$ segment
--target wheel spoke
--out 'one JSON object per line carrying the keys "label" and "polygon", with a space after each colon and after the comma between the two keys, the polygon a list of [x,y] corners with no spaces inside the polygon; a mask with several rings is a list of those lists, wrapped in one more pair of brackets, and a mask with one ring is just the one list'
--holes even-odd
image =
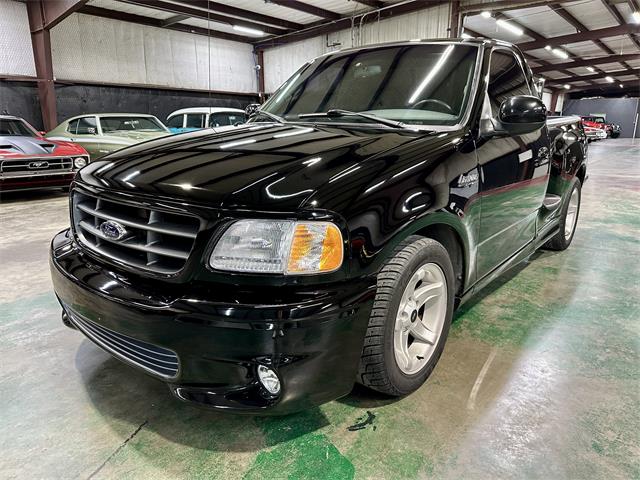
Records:
{"label": "wheel spoke", "polygon": [[402,337],[399,340],[399,344],[396,344],[395,353],[396,359],[401,369],[405,370],[409,368],[411,359],[408,350],[408,331],[404,331],[398,334]]}
{"label": "wheel spoke", "polygon": [[413,296],[415,300],[417,305],[420,307],[438,298],[442,295],[442,290],[443,284],[440,282],[430,284],[421,287],[415,291]]}
{"label": "wheel spoke", "polygon": [[415,340],[422,343],[427,343],[433,345],[437,340],[437,334],[434,332],[426,328],[421,322],[417,321],[411,326],[410,331]]}

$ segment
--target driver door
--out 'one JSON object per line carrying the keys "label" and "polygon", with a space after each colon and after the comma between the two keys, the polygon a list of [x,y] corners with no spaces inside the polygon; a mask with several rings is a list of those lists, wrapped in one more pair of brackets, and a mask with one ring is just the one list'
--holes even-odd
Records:
{"label": "driver door", "polygon": [[[535,132],[522,135],[513,135],[498,133],[483,135],[478,143],[478,156],[480,172],[481,220],[477,258],[477,278],[483,277],[512,256],[535,238],[537,217],[546,193],[550,169],[548,137],[546,127]],[[521,61],[512,50],[505,48],[495,48],[491,54],[489,75],[483,117],[497,118],[501,103],[512,96],[533,94]]]}

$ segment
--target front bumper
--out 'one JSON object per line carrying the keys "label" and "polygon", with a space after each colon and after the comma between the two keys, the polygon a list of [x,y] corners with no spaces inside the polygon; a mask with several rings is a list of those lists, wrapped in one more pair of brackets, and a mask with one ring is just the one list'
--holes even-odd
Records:
{"label": "front bumper", "polygon": [[[128,342],[139,342],[146,353],[153,356],[144,342],[161,350],[175,352],[180,364],[174,375],[162,375],[144,370],[168,383],[173,393],[182,400],[219,409],[251,413],[286,414],[326,402],[349,393],[355,380],[365,334],[375,294],[375,279],[367,278],[329,286],[280,289],[273,304],[248,303],[251,293],[236,286],[190,284],[182,286],[132,277],[97,264],[83,253],[73,241],[69,231],[63,231],[52,240],[50,264],[55,292],[72,322],[91,339],[121,360],[138,367],[130,358],[100,344],[86,326]],[[256,369],[261,363],[276,370],[282,384],[279,396],[270,396],[257,380]],[[263,292],[254,297],[263,299]]]}
{"label": "front bumper", "polygon": [[69,187],[75,176],[75,170],[68,172],[44,173],[29,175],[0,175],[0,191],[5,192],[21,190]]}

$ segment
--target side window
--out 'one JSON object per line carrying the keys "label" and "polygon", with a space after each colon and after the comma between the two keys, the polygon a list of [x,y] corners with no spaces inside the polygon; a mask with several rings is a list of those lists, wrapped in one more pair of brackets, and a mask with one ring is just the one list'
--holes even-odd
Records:
{"label": "side window", "polygon": [[494,50],[491,55],[489,76],[488,93],[493,116],[497,116],[499,108],[503,101],[513,96],[522,95],[532,95],[523,70],[515,56],[509,50]]}
{"label": "side window", "polygon": [[244,113],[215,113],[210,115],[209,123],[209,127],[218,127],[223,126],[234,125],[237,123],[245,123],[246,119]]}
{"label": "side window", "polygon": [[205,116],[204,114],[187,114],[186,128],[204,128]]}
{"label": "side window", "polygon": [[167,122],[166,126],[170,128],[182,128],[183,122],[183,115],[178,115],[171,117]]}
{"label": "side window", "polygon": [[93,135],[97,134],[97,129],[95,117],[84,117],[71,121],[68,126],[67,131],[73,134],[89,134]]}

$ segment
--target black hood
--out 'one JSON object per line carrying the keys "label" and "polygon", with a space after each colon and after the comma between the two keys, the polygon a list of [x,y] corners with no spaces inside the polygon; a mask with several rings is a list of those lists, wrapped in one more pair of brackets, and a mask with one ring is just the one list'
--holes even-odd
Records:
{"label": "black hood", "polygon": [[18,154],[33,155],[52,154],[57,145],[47,140],[35,137],[23,136],[0,136],[0,150]]}
{"label": "black hood", "polygon": [[425,134],[411,130],[351,128],[347,129],[330,126],[278,124],[249,124],[221,133],[203,130],[150,141],[121,150],[91,164],[79,173],[79,182],[98,187],[200,203],[214,207],[235,208],[246,208],[277,211],[293,211],[301,207],[308,198],[324,184],[338,181],[365,160],[383,155]]}

